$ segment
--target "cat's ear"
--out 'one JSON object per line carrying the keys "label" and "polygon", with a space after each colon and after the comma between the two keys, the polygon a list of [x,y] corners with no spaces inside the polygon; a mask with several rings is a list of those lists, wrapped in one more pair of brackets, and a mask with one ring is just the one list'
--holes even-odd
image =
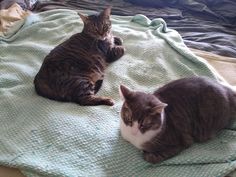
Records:
{"label": "cat's ear", "polygon": [[130,89],[123,85],[120,85],[119,91],[121,99],[124,100],[128,98],[132,95],[132,91]]}
{"label": "cat's ear", "polygon": [[88,19],[88,17],[83,15],[79,13],[78,14],[82,20],[84,24],[85,23],[86,23]]}
{"label": "cat's ear", "polygon": [[100,16],[107,17],[109,18],[111,14],[111,8],[113,7],[109,6],[102,12],[101,12]]}
{"label": "cat's ear", "polygon": [[152,115],[153,114],[157,114],[155,113],[161,114],[164,109],[168,104],[161,102],[159,103],[157,103],[159,104],[154,107],[150,109],[152,110],[150,111]]}

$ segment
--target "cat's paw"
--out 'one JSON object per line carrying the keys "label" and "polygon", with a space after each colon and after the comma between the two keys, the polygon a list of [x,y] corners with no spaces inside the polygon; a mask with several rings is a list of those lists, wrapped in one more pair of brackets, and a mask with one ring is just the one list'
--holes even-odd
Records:
{"label": "cat's paw", "polygon": [[117,45],[122,45],[123,44],[123,40],[122,39],[118,37],[114,37],[114,44]]}
{"label": "cat's paw", "polygon": [[107,60],[106,60],[108,63],[113,62],[120,58],[124,55],[125,51],[125,48],[122,46],[116,46],[112,48],[108,51]]}
{"label": "cat's paw", "polygon": [[108,103],[105,105],[112,106],[115,104],[115,101],[112,99],[108,99],[106,103]]}
{"label": "cat's paw", "polygon": [[101,101],[102,104],[101,105],[113,106],[115,103],[116,102],[112,99],[107,97],[102,97],[102,103]]}
{"label": "cat's paw", "polygon": [[115,55],[119,58],[123,56],[125,52],[125,48],[121,46],[117,46],[116,48],[115,46]]}
{"label": "cat's paw", "polygon": [[113,106],[115,102],[111,98],[105,97],[101,97],[93,95],[89,95],[89,96],[80,98],[77,102],[78,103],[83,106],[93,106],[102,105]]}
{"label": "cat's paw", "polygon": [[154,164],[162,162],[164,159],[163,157],[155,153],[154,155],[154,153],[144,152],[143,155],[144,160],[150,163]]}

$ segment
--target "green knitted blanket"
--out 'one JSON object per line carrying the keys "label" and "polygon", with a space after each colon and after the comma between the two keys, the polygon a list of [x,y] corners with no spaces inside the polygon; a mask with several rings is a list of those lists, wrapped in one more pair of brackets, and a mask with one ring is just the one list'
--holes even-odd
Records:
{"label": "green knitted blanket", "polygon": [[[34,89],[33,80],[41,65],[44,58],[54,46],[60,43],[82,29],[82,23],[75,11],[67,10],[53,10],[34,15],[35,19],[30,16],[16,33],[0,39],[0,165],[18,167],[27,177],[80,177],[126,176],[155,177],[218,177],[223,176],[236,168],[236,125],[232,125],[231,128],[223,130],[216,138],[206,143],[194,145],[180,154],[160,164],[152,165],[144,161],[140,151],[122,139],[119,129],[119,114],[122,102],[119,97],[118,86],[122,83],[132,88],[149,92],[171,80],[192,75],[202,75],[210,77],[216,80],[220,80],[220,76],[206,63],[202,59],[195,56],[184,44],[181,37],[176,31],[168,29],[163,19],[155,19],[151,21],[143,15],[138,15],[131,17],[112,16],[113,30],[114,34],[123,38],[127,53],[119,60],[110,65],[106,71],[104,83],[98,94],[112,97],[117,103],[112,107],[103,106],[91,107],[82,107],[73,103],[63,103],[51,100],[38,96]],[[83,11],[87,13],[93,12]]]}

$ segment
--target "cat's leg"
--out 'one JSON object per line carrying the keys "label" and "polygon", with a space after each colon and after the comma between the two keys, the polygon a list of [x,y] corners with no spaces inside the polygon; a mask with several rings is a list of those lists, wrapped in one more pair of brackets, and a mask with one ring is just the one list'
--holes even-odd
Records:
{"label": "cat's leg", "polygon": [[155,164],[155,163],[159,163],[169,158],[175,156],[173,155],[177,155],[180,152],[185,149],[185,148],[177,146],[173,148],[173,147],[165,149],[164,151],[156,152],[148,152],[144,151],[143,154],[144,160],[146,160],[148,162]]}
{"label": "cat's leg", "polygon": [[95,83],[94,92],[96,94],[98,92],[102,85],[103,81],[104,80],[99,80]]}
{"label": "cat's leg", "polygon": [[111,99],[107,97],[101,97],[93,95],[89,95],[87,96],[81,97],[78,101],[79,104],[83,106],[92,106],[103,105],[112,106],[114,105],[114,101]]}
{"label": "cat's leg", "polygon": [[109,63],[115,61],[120,58],[124,55],[125,50],[123,46],[114,46],[116,47],[109,48],[107,54],[107,60],[105,60]]}
{"label": "cat's leg", "polygon": [[117,45],[122,45],[123,44],[123,40],[122,39],[118,37],[114,37],[114,44]]}
{"label": "cat's leg", "polygon": [[[73,102],[75,102],[83,106],[88,106],[105,105],[112,106],[114,105],[114,101],[110,98],[104,97],[100,97],[95,95],[95,92],[98,91],[99,87],[101,87],[102,83],[101,80],[100,82],[99,80],[97,85],[92,82],[88,80],[82,80],[80,79],[75,82],[73,86],[74,88],[72,92],[69,97],[71,97]],[[95,90],[96,89],[98,90]]]}

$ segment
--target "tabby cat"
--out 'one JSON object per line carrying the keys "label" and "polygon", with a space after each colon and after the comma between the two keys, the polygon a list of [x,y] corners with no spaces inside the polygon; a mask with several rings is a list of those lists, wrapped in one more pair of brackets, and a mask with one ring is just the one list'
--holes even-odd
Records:
{"label": "tabby cat", "polygon": [[222,129],[228,126],[231,121],[236,117],[236,94],[231,89],[205,77],[193,77],[189,78],[184,78],[170,82],[157,90],[152,94],[145,93],[136,91],[132,91],[123,85],[120,86],[121,97],[125,100],[121,109],[121,117],[120,122],[121,134],[123,138],[131,143],[138,148],[143,150],[144,159],[151,163],[158,163],[175,155],[192,145],[195,142],[203,142],[212,138]]}
{"label": "tabby cat", "polygon": [[78,14],[81,18],[84,24],[84,27],[81,33],[74,34],[67,40],[53,49],[46,57],[41,67],[34,80],[36,92],[40,95],[54,100],[77,103],[81,105],[107,105],[112,106],[114,103],[111,98],[95,96],[102,84],[104,77],[104,71],[108,64],[115,61],[124,55],[124,48],[122,45],[122,39],[117,37],[113,37],[111,31],[111,23],[110,19],[111,7],[107,7],[102,13],[95,15],[85,16],[81,14]]}

